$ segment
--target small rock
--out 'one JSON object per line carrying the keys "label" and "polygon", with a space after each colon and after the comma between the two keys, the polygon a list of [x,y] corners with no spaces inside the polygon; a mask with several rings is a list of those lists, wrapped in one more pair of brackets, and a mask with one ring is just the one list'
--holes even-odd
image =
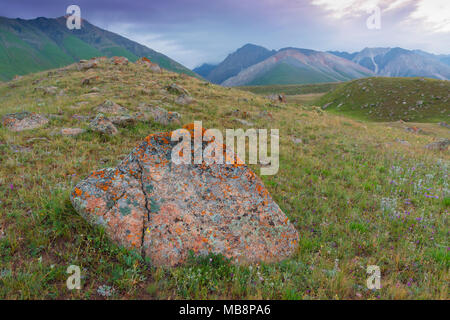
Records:
{"label": "small rock", "polygon": [[396,139],[396,143],[397,142],[401,144],[406,146],[410,146],[410,143],[407,141],[399,139]]}
{"label": "small rock", "polygon": [[144,57],[142,57],[136,61],[136,64],[143,65],[147,66],[152,72],[161,73],[162,71],[158,64],[152,63],[148,58]]}
{"label": "small rock", "polygon": [[89,116],[85,116],[77,114],[75,114],[71,117],[74,119],[78,121],[87,121],[91,119],[91,117]]}
{"label": "small rock", "polygon": [[242,125],[249,126],[253,126],[254,124],[245,120],[241,119],[235,119],[235,121],[236,121],[242,124]]}
{"label": "small rock", "polygon": [[3,126],[7,128],[12,131],[19,132],[17,131],[30,130],[35,129],[43,126],[49,122],[47,118],[42,115],[36,113],[30,112],[25,111],[25,112],[14,113],[3,116],[2,121]]}
{"label": "small rock", "polygon": [[296,144],[302,144],[303,142],[301,138],[299,138],[291,137],[291,141]]}
{"label": "small rock", "polygon": [[440,151],[448,150],[450,145],[450,139],[440,139],[440,140],[426,145],[425,148],[431,150],[442,150]]}
{"label": "small rock", "polygon": [[93,83],[95,81],[99,79],[99,76],[89,76],[91,77],[87,77],[83,79],[82,79],[81,83],[84,87],[84,85],[89,85]]}
{"label": "small rock", "polygon": [[439,122],[439,125],[443,127],[448,128],[450,129],[450,125],[445,122]]}
{"label": "small rock", "polygon": [[128,114],[124,115],[114,116],[109,117],[110,121],[115,125],[120,126],[125,126],[130,125],[135,123],[140,119],[142,118],[143,119],[144,117],[142,113],[137,113],[133,114]]}
{"label": "small rock", "polygon": [[284,94],[274,94],[267,96],[267,98],[273,101],[277,102],[286,103],[286,98]]}
{"label": "small rock", "polygon": [[102,113],[109,114],[113,114],[115,115],[120,114],[129,113],[129,110],[114,102],[109,100],[105,100],[104,102],[95,108],[95,111]]}
{"label": "small rock", "polygon": [[100,113],[93,119],[89,125],[89,128],[93,131],[99,132],[106,135],[114,135],[118,133],[117,129],[114,125],[107,117]]}
{"label": "small rock", "polygon": [[158,106],[148,106],[144,104],[142,104],[137,108],[144,114],[144,118],[148,120],[150,119],[161,124],[166,125],[173,123],[180,123],[181,115],[179,114],[180,113],[167,111],[167,110]]}
{"label": "small rock", "polygon": [[332,102],[328,102],[330,103],[326,103],[326,104],[322,106],[322,110],[323,108],[324,110],[332,104]]}
{"label": "small rock", "polygon": [[110,60],[113,64],[118,65],[128,65],[129,61],[126,57],[119,57],[115,56],[110,59]]}
{"label": "small rock", "polygon": [[171,93],[173,94],[182,95],[190,95],[188,91],[184,88],[180,86],[175,83],[172,83],[172,84],[166,87],[166,90]]}
{"label": "small rock", "polygon": [[85,132],[85,130],[80,128],[62,128],[60,132],[61,135],[70,136],[76,136],[81,134]]}
{"label": "small rock", "polygon": [[100,296],[106,297],[110,297],[115,293],[115,289],[113,287],[105,285],[103,285],[98,287],[97,292]]}
{"label": "small rock", "polygon": [[175,101],[177,104],[184,105],[188,105],[193,103],[196,101],[193,98],[188,95],[184,94],[183,94],[179,96],[178,96]]}
{"label": "small rock", "polygon": [[422,131],[423,130],[417,127],[405,127],[405,130],[409,132],[416,133],[421,133]]}
{"label": "small rock", "polygon": [[77,64],[77,67],[79,71],[83,71],[98,67],[97,66],[97,62],[94,58],[93,60],[88,60],[90,61],[84,60],[80,60],[80,63]]}
{"label": "small rock", "polygon": [[58,88],[54,86],[50,86],[48,87],[37,87],[36,86],[35,91],[41,91],[45,94],[47,94],[56,95],[58,92]]}

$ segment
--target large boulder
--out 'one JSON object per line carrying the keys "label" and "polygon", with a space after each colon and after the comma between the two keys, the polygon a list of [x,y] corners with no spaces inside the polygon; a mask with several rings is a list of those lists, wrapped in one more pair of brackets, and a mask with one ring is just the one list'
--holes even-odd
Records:
{"label": "large boulder", "polygon": [[41,127],[48,123],[49,121],[45,116],[32,112],[23,111],[25,112],[11,113],[13,114],[6,114],[2,119],[2,125],[12,131],[18,132],[20,131],[36,129]]}
{"label": "large boulder", "polygon": [[[71,200],[77,212],[93,224],[103,226],[111,239],[126,247],[138,249],[157,266],[174,266],[184,263],[190,251],[197,255],[206,255],[210,253],[221,254],[231,259],[234,263],[273,262],[282,260],[294,252],[298,245],[298,233],[286,216],[272,198],[260,179],[245,165],[233,164],[175,164],[171,159],[172,150],[178,142],[171,142],[171,132],[150,135],[125,158],[117,167],[95,171],[84,180],[78,183],[71,194]],[[209,145],[204,141],[203,148]]]}

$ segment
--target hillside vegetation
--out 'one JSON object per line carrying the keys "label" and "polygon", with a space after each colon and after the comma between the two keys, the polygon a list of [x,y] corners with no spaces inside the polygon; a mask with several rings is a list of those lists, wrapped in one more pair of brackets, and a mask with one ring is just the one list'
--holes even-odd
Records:
{"label": "hillside vegetation", "polygon": [[316,93],[325,93],[335,89],[340,83],[334,82],[329,83],[307,84],[299,84],[277,85],[272,85],[250,86],[246,86],[236,87],[236,88],[251,92],[257,94],[264,94],[268,95],[273,94],[278,94],[282,93],[286,95],[296,95]]}
{"label": "hillside vegetation", "polygon": [[66,26],[66,19],[62,17],[54,19],[40,17],[32,20],[0,18],[0,80],[10,80],[15,76],[64,66],[79,60],[100,56],[123,56],[134,62],[141,56],[146,56],[166,69],[191,75],[195,75],[192,71],[162,54],[144,46],[113,33],[97,27],[84,20],[80,30],[69,30]]}
{"label": "hillside vegetation", "polygon": [[[85,71],[68,68],[32,74],[0,85],[0,117],[13,112],[31,111],[46,115],[51,120],[39,129],[15,132],[0,126],[0,299],[53,299],[70,298],[93,299],[171,299],[175,298],[200,299],[448,299],[449,266],[448,215],[450,200],[448,181],[449,151],[430,150],[423,147],[440,138],[450,138],[448,129],[432,123],[423,125],[425,134],[406,131],[403,125],[363,122],[324,112],[320,108],[300,106],[296,104],[277,104],[249,92],[217,86],[185,75],[170,72],[154,73],[141,64],[115,65],[103,59],[96,68]],[[281,263],[247,266],[235,266],[217,256],[192,257],[187,265],[173,268],[151,267],[138,253],[118,247],[105,236],[104,230],[90,226],[71,206],[69,195],[74,186],[94,170],[115,166],[149,134],[177,129],[179,125],[164,125],[149,120],[122,127],[115,136],[104,136],[89,129],[89,122],[97,113],[93,110],[107,99],[137,112],[141,102],[181,113],[181,125],[202,119],[204,128],[240,128],[243,119],[256,128],[280,129],[280,170],[276,175],[261,177],[273,198],[297,229],[300,236],[298,251],[291,257]],[[68,265],[80,265],[82,274],[82,289],[70,291],[66,286]],[[164,88],[174,83],[187,89],[196,102],[188,105],[176,104],[177,97]],[[442,98],[444,94],[416,86],[404,97],[396,96],[396,100],[416,101],[416,95],[424,94],[424,106],[429,106],[431,93]],[[366,286],[368,265],[378,265],[381,270],[381,289],[371,291]],[[388,90],[398,91],[408,83],[429,85],[429,81],[390,79]],[[360,82],[352,82],[337,92],[348,92],[350,101],[361,94]],[[60,135],[61,128],[78,127],[87,131],[75,137]],[[372,93],[384,79],[363,80]],[[53,93],[38,88],[56,87]],[[334,91],[331,97],[342,98]]]}
{"label": "hillside vegetation", "polygon": [[354,80],[340,85],[334,90],[321,97],[317,103],[330,112],[347,115],[361,119],[377,121],[395,121],[400,120],[414,122],[449,122],[450,118],[450,81],[419,78],[381,78],[370,78]]}

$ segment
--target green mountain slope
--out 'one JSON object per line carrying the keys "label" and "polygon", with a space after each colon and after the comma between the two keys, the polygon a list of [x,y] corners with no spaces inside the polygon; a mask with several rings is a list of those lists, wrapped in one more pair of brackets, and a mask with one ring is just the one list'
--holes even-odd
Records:
{"label": "green mountain slope", "polygon": [[225,86],[265,85],[280,84],[299,84],[329,82],[337,82],[372,76],[373,72],[355,63],[328,53],[305,49],[291,48],[279,49],[277,53],[260,62],[240,71],[237,75],[229,78],[221,84]]}
{"label": "green mountain slope", "polygon": [[255,79],[248,84],[251,85],[261,85],[284,84],[298,84],[315,83],[328,82],[335,81],[335,79],[327,76],[327,75],[319,73],[314,70],[310,68],[293,66],[286,63],[280,63],[261,76]]}
{"label": "green mountain slope", "polygon": [[0,17],[0,80],[10,80],[15,76],[64,66],[81,59],[87,59],[98,56],[125,56],[131,61],[135,61],[140,57],[144,56],[168,70],[191,75],[196,75],[192,71],[166,56],[162,54],[121,36],[97,27],[84,20],[80,30],[69,30],[66,26],[66,19],[62,17],[56,19],[40,18],[31,20],[15,19]]}
{"label": "green mountain slope", "polygon": [[379,77],[355,80],[341,85],[321,98],[318,103],[330,111],[345,114],[359,118],[377,121],[395,121],[399,120],[421,122],[437,122],[442,121],[449,122],[450,118],[450,81],[418,78],[384,78]]}

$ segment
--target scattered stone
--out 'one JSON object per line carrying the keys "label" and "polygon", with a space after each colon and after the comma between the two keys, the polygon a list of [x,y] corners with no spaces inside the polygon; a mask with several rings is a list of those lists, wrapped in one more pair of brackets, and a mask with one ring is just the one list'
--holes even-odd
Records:
{"label": "scattered stone", "polygon": [[261,111],[258,115],[259,118],[265,118],[272,119],[273,117],[272,113],[269,112],[265,110]]}
{"label": "scattered stone", "polygon": [[141,113],[137,113],[133,114],[128,114],[124,115],[114,116],[109,117],[110,121],[115,125],[120,126],[127,126],[135,123],[139,120],[144,118],[143,114]]}
{"label": "scattered stone", "polygon": [[[171,142],[171,132],[150,135],[123,160],[117,168],[109,168],[93,172],[90,176],[76,185],[71,194],[71,201],[77,212],[92,224],[104,226],[107,234],[112,240],[125,247],[139,249],[155,266],[176,266],[185,262],[190,252],[200,255],[206,255],[210,253],[221,254],[237,263],[272,262],[280,261],[295,252],[298,245],[298,233],[289,220],[274,201],[260,179],[245,165],[231,164],[176,164],[172,162],[172,151],[180,142]],[[203,143],[203,149],[216,142]],[[193,124],[184,128],[192,132]]]}
{"label": "scattered stone", "polygon": [[110,60],[113,64],[118,65],[128,65],[129,61],[126,57],[119,57],[115,56],[110,59]]}
{"label": "scattered stone", "polygon": [[267,96],[268,99],[274,101],[274,102],[287,103],[286,98],[284,94],[274,94]]}
{"label": "scattered stone", "polygon": [[93,75],[95,76],[90,76],[83,79],[82,80],[81,84],[83,85],[83,86],[92,84],[93,83],[99,79],[99,76]]}
{"label": "scattered stone", "polygon": [[182,95],[190,95],[188,91],[184,88],[180,86],[175,83],[172,83],[172,84],[166,87],[166,90],[171,93],[173,94]]}
{"label": "scattered stone", "polygon": [[34,137],[36,138],[31,138],[26,141],[28,143],[30,143],[36,141],[42,141],[49,142],[50,140],[48,138],[44,137]]}
{"label": "scattered stone", "polygon": [[90,93],[96,92],[100,92],[100,89],[96,87],[92,87],[89,92]]}
{"label": "scattered stone", "polygon": [[300,138],[291,137],[291,141],[296,144],[302,144],[303,142],[304,141]]}
{"label": "scattered stone", "polygon": [[[35,91],[41,91],[45,94],[55,95],[58,94],[58,88],[54,86],[51,86],[47,87],[37,87],[36,86]],[[61,91],[59,91],[59,92],[61,96]]]}
{"label": "scattered stone", "polygon": [[22,146],[18,145],[9,145],[10,149],[15,153],[28,153],[32,151],[32,148]]}
{"label": "scattered stone", "polygon": [[105,100],[104,102],[95,108],[95,111],[102,113],[108,114],[112,114],[116,115],[120,114],[129,113],[128,109],[114,102],[109,100]]}
{"label": "scattered stone", "polygon": [[407,141],[399,139],[396,139],[396,143],[397,142],[401,144],[406,146],[410,146],[410,143]]}
{"label": "scattered stone", "polygon": [[110,297],[115,293],[115,289],[113,287],[105,285],[103,285],[98,287],[97,292],[100,296],[106,297]]}
{"label": "scattered stone", "polygon": [[85,130],[80,128],[62,128],[60,132],[61,135],[68,136],[77,136],[85,132]]}
{"label": "scattered stone", "polygon": [[450,125],[445,122],[439,122],[439,125],[443,127],[448,128],[450,129]]}
{"label": "scattered stone", "polygon": [[71,117],[74,119],[78,121],[87,121],[91,119],[91,117],[89,116],[85,116],[77,114],[75,114]]}
{"label": "scattered stone", "polygon": [[243,125],[248,126],[254,126],[254,123],[246,121],[247,120],[239,119],[235,119],[235,121],[236,121]]}
{"label": "scattered stone", "polygon": [[441,139],[439,140],[434,142],[426,145],[425,148],[431,150],[439,150],[441,151],[448,150],[450,146],[450,139]]}
{"label": "scattered stone", "polygon": [[180,124],[181,115],[179,113],[175,112],[168,111],[165,109],[158,106],[148,106],[144,104],[142,104],[137,108],[144,114],[144,118],[147,120],[152,120],[163,125],[168,125],[172,123]]}
{"label": "scattered stone", "polygon": [[175,101],[177,104],[184,105],[188,105],[193,103],[196,101],[193,98],[188,95],[184,94],[183,94],[179,96],[178,96]]}
{"label": "scattered stone", "polygon": [[82,97],[85,98],[89,98],[98,97],[99,95],[99,93],[97,92],[91,92],[89,93],[83,94]]}
{"label": "scattered stone", "polygon": [[421,100],[420,100],[416,102],[416,106],[422,106],[424,102]]}
{"label": "scattered stone", "polygon": [[152,63],[148,58],[144,57],[142,57],[136,61],[136,64],[143,65],[147,66],[152,72],[161,73],[162,71],[158,64]]}
{"label": "scattered stone", "polygon": [[415,127],[405,127],[405,130],[412,133],[422,133],[423,130],[420,128],[413,126]]}
{"label": "scattered stone", "polygon": [[2,125],[12,131],[18,132],[20,131],[36,129],[42,127],[50,121],[45,117],[37,113],[24,111],[24,112],[13,113],[11,114],[6,114],[2,119]]}
{"label": "scattered stone", "polygon": [[324,110],[332,104],[332,102],[328,102],[330,103],[326,103],[326,104],[322,106],[322,110],[323,108]]}
{"label": "scattered stone", "polygon": [[76,65],[78,70],[81,71],[85,71],[94,68],[96,68],[98,64],[96,59],[92,59],[88,61],[86,60],[80,60],[80,62]]}
{"label": "scattered stone", "polygon": [[114,125],[107,117],[100,113],[89,123],[89,128],[93,131],[99,132],[106,135],[114,135],[118,133],[117,129]]}

